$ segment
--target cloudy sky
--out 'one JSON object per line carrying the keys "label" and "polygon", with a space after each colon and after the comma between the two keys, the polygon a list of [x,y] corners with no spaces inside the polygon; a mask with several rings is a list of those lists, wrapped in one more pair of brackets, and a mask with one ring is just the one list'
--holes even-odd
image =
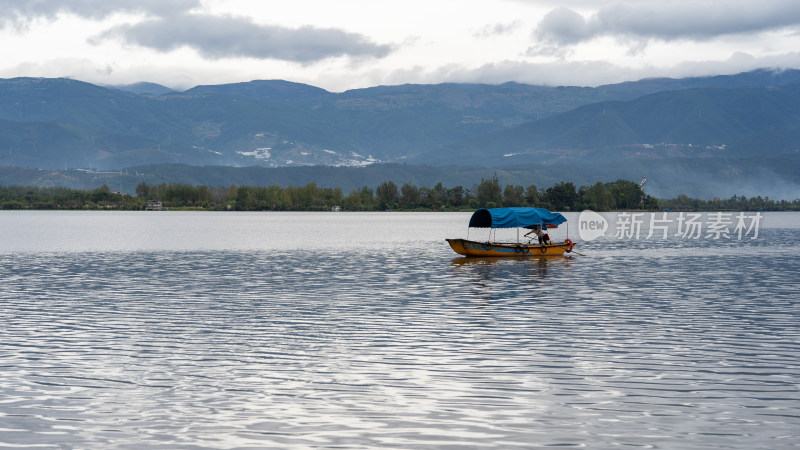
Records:
{"label": "cloudy sky", "polygon": [[656,76],[677,77],[736,73],[757,68],[800,68],[800,3],[796,0],[563,0],[281,0],[0,0],[0,79],[22,76],[67,77],[99,84],[124,84],[148,80],[181,90],[200,84],[214,84],[264,79],[282,79],[315,85],[333,91],[381,85],[412,83],[470,82],[497,83],[512,81],[532,84],[593,86]]}

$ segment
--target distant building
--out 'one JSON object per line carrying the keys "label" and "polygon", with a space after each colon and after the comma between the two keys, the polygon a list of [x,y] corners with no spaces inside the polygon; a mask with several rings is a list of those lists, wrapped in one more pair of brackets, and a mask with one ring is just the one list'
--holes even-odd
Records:
{"label": "distant building", "polygon": [[160,211],[164,208],[161,202],[157,200],[149,200],[146,205],[146,206],[145,210]]}

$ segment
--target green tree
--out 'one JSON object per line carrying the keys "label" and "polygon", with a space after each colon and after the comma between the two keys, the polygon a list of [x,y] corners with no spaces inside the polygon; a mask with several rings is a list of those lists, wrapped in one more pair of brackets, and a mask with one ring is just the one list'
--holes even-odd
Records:
{"label": "green tree", "polygon": [[401,194],[400,199],[400,205],[404,208],[414,208],[418,206],[421,200],[420,191],[418,187],[409,183],[406,183],[401,186],[400,191]]}
{"label": "green tree", "polygon": [[397,205],[399,196],[398,193],[398,188],[394,182],[390,181],[384,181],[376,188],[376,200],[378,203],[378,208],[385,210],[393,208]]}
{"label": "green tree", "polygon": [[545,192],[545,199],[551,209],[562,211],[576,209],[579,198],[573,183],[563,181],[549,188]]}
{"label": "green tree", "polygon": [[363,186],[360,191],[360,197],[362,208],[365,210],[370,210],[375,209],[374,194],[373,190],[367,186]]}
{"label": "green tree", "polygon": [[448,191],[444,186],[442,182],[438,182],[434,187],[427,192],[429,207],[435,210],[439,210],[447,206],[448,195]]}
{"label": "green tree", "polygon": [[455,186],[455,187],[447,189],[447,202],[448,206],[457,207],[464,206],[467,201],[465,198],[466,194],[465,189],[461,186]]}
{"label": "green tree", "polygon": [[529,185],[525,190],[525,200],[527,205],[532,207],[536,207],[540,202],[540,194],[538,188],[534,185]]}
{"label": "green tree", "polygon": [[524,206],[525,202],[524,188],[522,186],[518,186],[506,185],[503,192],[503,206],[509,207]]}
{"label": "green tree", "polygon": [[491,180],[482,179],[477,188],[477,203],[487,208],[491,208],[499,206],[502,202],[502,193],[496,173],[495,173]]}
{"label": "green tree", "polygon": [[150,187],[147,183],[143,182],[142,182],[137,185],[135,192],[137,197],[142,197],[146,198],[150,197]]}
{"label": "green tree", "polygon": [[601,211],[607,211],[611,210],[614,203],[613,193],[608,187],[607,185],[600,182],[598,182],[585,190],[584,199],[585,207],[592,210]]}
{"label": "green tree", "polygon": [[355,211],[359,211],[363,209],[361,191],[355,188],[342,200],[342,205],[345,210]]}
{"label": "green tree", "polygon": [[254,206],[254,191],[252,187],[246,186],[241,186],[236,189],[235,202],[235,208],[238,210],[244,211],[252,209]]}
{"label": "green tree", "polygon": [[644,195],[638,183],[627,180],[618,180],[608,184],[613,196],[615,204],[612,206],[616,209],[634,209],[641,208],[643,204]]}

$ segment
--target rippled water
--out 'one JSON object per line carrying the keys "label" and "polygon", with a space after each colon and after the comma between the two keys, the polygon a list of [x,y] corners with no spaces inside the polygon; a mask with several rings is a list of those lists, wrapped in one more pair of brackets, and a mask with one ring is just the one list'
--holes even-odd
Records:
{"label": "rippled water", "polygon": [[699,449],[784,449],[800,444],[800,214],[768,214],[757,240],[603,240],[578,243],[579,256],[501,260],[457,258],[442,238],[464,236],[469,214],[0,213],[0,412],[0,446],[47,448],[538,448],[553,447]]}

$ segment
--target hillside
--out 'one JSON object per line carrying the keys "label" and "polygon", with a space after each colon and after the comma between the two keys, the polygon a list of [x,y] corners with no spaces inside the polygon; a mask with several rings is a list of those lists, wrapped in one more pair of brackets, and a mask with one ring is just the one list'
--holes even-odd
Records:
{"label": "hillside", "polygon": [[570,111],[508,129],[461,141],[448,146],[426,162],[436,164],[457,158],[464,163],[477,164],[581,162],[637,159],[692,158],[734,158],[758,155],[776,155],[800,150],[800,83],[780,87],[758,88],[701,88],[661,92],[626,101],[607,101],[584,106]]}
{"label": "hillside", "polygon": [[729,76],[679,79],[651,79],[592,88],[532,86],[513,83],[498,85],[457,84],[382,86],[337,93],[281,79],[196,87],[180,93],[148,83],[108,88],[68,79],[20,78],[0,81],[0,148],[1,184],[55,185],[85,188],[105,183],[130,192],[140,181],[219,185],[315,184],[347,188],[376,185],[385,180],[422,185],[470,185],[497,171],[502,183],[547,186],[563,180],[580,184],[647,177],[651,196],[673,196],[683,192],[698,197],[763,194],[793,199],[798,197],[800,135],[800,71],[761,71]]}
{"label": "hillside", "polygon": [[[794,114],[792,102],[763,94],[776,87],[783,95],[800,77],[800,71],[753,71],[733,76],[680,79],[651,79],[592,88],[531,86],[514,83],[498,85],[456,84],[384,86],[333,93],[312,86],[276,80],[196,87],[180,93],[147,83],[109,89],[69,79],[20,78],[0,81],[0,164],[50,169],[87,167],[113,169],[145,164],[179,163],[192,165],[257,166],[270,167],[318,165],[361,166],[382,162],[506,164],[579,158],[638,157],[637,145],[661,144],[725,146],[741,155],[769,145],[791,148],[796,141],[793,127],[781,125],[776,131],[759,126],[748,110],[751,101],[759,102],[759,110]],[[741,105],[723,97],[733,91]],[[665,150],[664,156],[681,156],[680,152]],[[563,150],[543,159],[542,152]],[[516,159],[502,156],[511,153],[524,155]],[[724,89],[719,96],[707,89]],[[750,128],[743,132],[740,124],[746,122]],[[670,129],[658,130],[659,124],[669,125]]]}
{"label": "hillside", "polygon": [[428,166],[404,164],[377,164],[366,167],[282,167],[278,168],[209,166],[201,167],[178,164],[167,164],[132,167],[123,171],[51,170],[5,167],[0,166],[0,185],[60,186],[81,189],[93,189],[104,184],[115,190],[132,193],[141,181],[149,184],[174,183],[227,187],[231,185],[268,186],[302,186],[312,182],[321,187],[341,187],[345,192],[365,186],[375,189],[383,181],[391,180],[399,186],[405,183],[431,187],[440,181],[447,187],[461,186],[470,190],[476,184],[497,174],[500,183],[545,188],[567,180],[578,186],[623,179],[637,181],[647,175],[648,181],[644,191],[649,195],[661,198],[671,198],[681,194],[708,199],[715,197],[728,198],[733,195],[758,196],[791,200],[800,198],[800,152],[776,157],[714,158],[691,158],[641,159],[589,163],[517,164],[487,168],[474,166]]}

